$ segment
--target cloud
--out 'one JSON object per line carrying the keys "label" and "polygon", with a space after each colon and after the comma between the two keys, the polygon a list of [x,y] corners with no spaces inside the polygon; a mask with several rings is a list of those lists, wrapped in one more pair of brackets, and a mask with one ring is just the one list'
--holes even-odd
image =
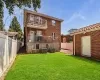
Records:
{"label": "cloud", "polygon": [[68,23],[69,23],[76,19],[86,20],[86,17],[79,13],[75,13],[69,18],[70,19],[65,22]]}

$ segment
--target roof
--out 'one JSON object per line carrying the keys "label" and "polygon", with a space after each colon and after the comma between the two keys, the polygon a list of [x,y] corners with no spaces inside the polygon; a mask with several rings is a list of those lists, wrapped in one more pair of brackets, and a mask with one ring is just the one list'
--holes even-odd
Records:
{"label": "roof", "polygon": [[100,30],[100,23],[96,23],[96,24],[91,25],[81,28],[77,30],[70,34],[74,35],[72,34],[77,34],[89,32],[97,30]]}
{"label": "roof", "polygon": [[17,32],[10,32],[4,31],[0,31],[0,33],[5,34],[7,34],[9,36],[15,36],[19,33]]}
{"label": "roof", "polygon": [[32,11],[24,9],[25,12],[29,13],[40,16],[48,18],[62,22],[64,20],[61,19],[50,16],[49,16],[45,14],[39,13],[35,11]]}

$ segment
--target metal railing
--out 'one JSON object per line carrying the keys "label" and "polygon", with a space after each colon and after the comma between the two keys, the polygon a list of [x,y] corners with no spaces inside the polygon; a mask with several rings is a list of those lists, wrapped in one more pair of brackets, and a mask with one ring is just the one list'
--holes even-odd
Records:
{"label": "metal railing", "polygon": [[29,40],[29,42],[35,42],[44,43],[48,43],[57,42],[58,40],[58,38],[53,39],[51,36],[35,36],[33,41]]}

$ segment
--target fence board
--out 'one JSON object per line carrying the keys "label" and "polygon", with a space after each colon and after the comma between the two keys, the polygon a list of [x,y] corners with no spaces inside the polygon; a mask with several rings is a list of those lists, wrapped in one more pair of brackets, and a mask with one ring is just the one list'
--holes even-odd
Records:
{"label": "fence board", "polygon": [[69,43],[61,43],[61,52],[68,53],[73,53],[73,42]]}
{"label": "fence board", "polygon": [[0,78],[7,69],[10,65],[10,62],[11,64],[14,60],[16,56],[17,52],[17,51],[20,47],[20,45],[16,45],[20,43],[16,41],[18,40],[14,40],[10,38],[6,35],[0,33]]}

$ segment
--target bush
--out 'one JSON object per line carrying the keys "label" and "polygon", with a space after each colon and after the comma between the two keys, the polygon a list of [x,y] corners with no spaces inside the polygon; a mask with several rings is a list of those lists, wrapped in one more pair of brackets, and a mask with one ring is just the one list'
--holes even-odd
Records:
{"label": "bush", "polygon": [[55,48],[50,48],[49,47],[48,52],[53,53],[55,52]]}
{"label": "bush", "polygon": [[39,49],[39,52],[42,53],[47,53],[48,52],[47,48],[43,48],[45,49]]}

